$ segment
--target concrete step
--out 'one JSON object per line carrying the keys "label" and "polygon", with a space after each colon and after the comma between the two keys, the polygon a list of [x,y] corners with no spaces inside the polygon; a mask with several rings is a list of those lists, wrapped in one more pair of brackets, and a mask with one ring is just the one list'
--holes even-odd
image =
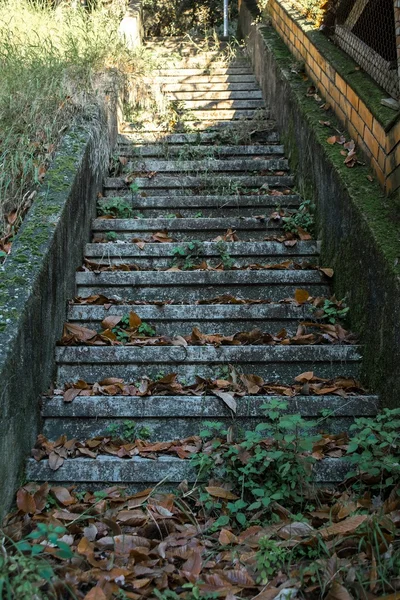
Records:
{"label": "concrete step", "polygon": [[140,271],[128,272],[124,271],[112,272],[76,272],[77,294],[82,297],[98,294],[127,300],[195,303],[199,300],[207,300],[226,293],[242,299],[269,299],[277,302],[285,298],[293,298],[296,288],[305,288],[313,296],[328,296],[329,288],[320,272],[313,270],[266,270],[264,271],[189,271],[173,272]]}
{"label": "concrete step", "polygon": [[[242,260],[244,264],[259,263],[266,264],[272,262],[277,263],[287,260],[299,261],[303,259],[309,260],[318,256],[318,242],[299,242],[295,246],[287,247],[279,242],[237,242],[220,244],[216,242],[203,242],[199,251],[199,256],[207,260],[213,258],[221,261],[221,252],[225,250],[234,261]],[[85,257],[102,261],[116,261],[120,262],[129,261],[140,265],[137,261],[170,260],[176,256],[176,251],[181,249],[182,245],[175,243],[147,244],[141,249],[137,244],[125,243],[114,243],[110,242],[103,244],[86,244],[85,251]]]}
{"label": "concrete step", "polygon": [[220,81],[218,82],[193,82],[185,80],[184,81],[171,83],[165,83],[161,84],[162,90],[164,93],[177,92],[189,92],[193,91],[198,92],[203,92],[207,91],[216,92],[229,91],[236,92],[234,91],[250,92],[259,90],[259,85],[255,80],[243,82]]}
{"label": "concrete step", "polygon": [[176,67],[156,69],[153,74],[153,78],[157,80],[160,78],[167,78],[171,77],[175,79],[178,78],[185,79],[188,77],[208,75],[206,76],[215,76],[236,75],[245,77],[248,76],[254,76],[250,63],[246,65],[228,65],[218,66],[211,63],[197,68],[189,67],[184,67],[182,68]]}
{"label": "concrete step", "polygon": [[173,103],[179,105],[179,110],[183,110],[192,111],[195,117],[197,116],[197,112],[193,112],[200,109],[209,111],[212,110],[222,110],[220,111],[232,110],[255,109],[265,107],[263,99],[238,99],[214,100],[205,98],[202,99],[173,100]]}
{"label": "concrete step", "polygon": [[[45,420],[43,433],[49,440],[55,440],[64,434],[69,438],[76,438],[81,441],[109,433],[110,419],[114,424],[122,426],[125,420],[134,421],[138,427],[149,428],[151,441],[164,441],[185,438],[194,435],[199,435],[204,420],[217,420],[226,423],[226,426],[240,427],[249,430],[254,430],[257,424],[265,420],[263,407],[277,397],[261,396],[246,396],[237,399],[237,412],[233,418],[232,413],[220,399],[214,396],[160,396],[138,397],[116,396],[109,397],[99,396],[78,396],[70,403],[65,403],[62,397],[43,398],[42,416]],[[300,414],[305,418],[319,419],[323,411],[331,410],[336,419],[323,421],[314,429],[335,432],[346,431],[357,416],[375,416],[379,404],[377,396],[360,396],[345,398],[330,396],[298,396],[288,399],[288,414]]]}
{"label": "concrete step", "polygon": [[[188,196],[175,194],[163,196],[124,196],[124,202],[131,206],[134,215],[146,218],[169,218],[173,215],[179,218],[222,218],[237,218],[241,217],[258,218],[262,215],[268,217],[278,206],[286,210],[292,210],[299,206],[300,200],[297,195],[284,195],[280,196],[270,195],[259,195],[251,194],[247,196],[232,195],[228,196],[200,196],[196,195]],[[99,199],[99,206],[110,200],[112,195],[104,199]]]}
{"label": "concrete step", "polygon": [[225,235],[228,228],[233,229],[241,241],[249,241],[262,240],[266,237],[277,236],[282,233],[278,225],[267,217],[253,218],[230,217],[228,221],[225,217],[213,218],[198,217],[200,218],[148,218],[126,219],[111,219],[99,218],[94,221],[92,228],[94,235],[94,241],[108,241],[107,232],[113,232],[113,238],[117,240],[129,241],[146,238],[154,232],[167,231],[169,236],[175,241],[186,242],[195,240],[200,241],[213,241],[216,237]]}
{"label": "concrete step", "polygon": [[[131,132],[119,133],[118,138],[119,149],[123,149],[123,145],[129,145],[129,147],[145,144],[172,144],[176,145],[187,144],[195,145],[208,144],[232,143],[232,139],[229,131],[228,133],[217,131],[208,131],[193,133],[149,132],[138,132],[133,133]],[[257,143],[270,144],[279,142],[279,136],[277,132],[272,129],[272,123],[268,122],[264,131],[261,132],[257,131],[262,139],[257,139]],[[240,141],[241,146],[246,142]]]}
{"label": "concrete step", "polygon": [[155,330],[157,334],[173,336],[180,335],[189,335],[196,326],[203,332],[216,332],[226,335],[232,335],[240,331],[250,331],[256,328],[273,333],[277,333],[285,328],[289,335],[294,335],[300,321],[312,319],[314,312],[309,305],[298,306],[281,303],[270,303],[272,304],[214,305],[168,305],[156,306],[148,305],[136,306],[127,304],[121,305],[114,305],[110,307],[75,304],[70,306],[68,312],[68,322],[74,323],[94,329],[100,330],[102,320],[108,316],[122,316],[127,315],[132,311],[138,314],[143,321],[150,324]]}
{"label": "concrete step", "polygon": [[[129,493],[163,482],[175,486],[184,480],[194,484],[198,482],[197,472],[190,460],[183,460],[173,456],[160,456],[156,459],[149,459],[135,456],[129,459],[122,459],[112,456],[100,455],[96,459],[84,458],[67,459],[61,467],[55,471],[51,470],[46,459],[38,462],[33,459],[27,460],[27,480],[46,481],[50,483],[76,482],[80,488],[89,487],[96,483],[119,484],[126,486]],[[326,458],[315,463],[313,470],[313,478],[315,483],[331,484],[343,481],[351,468],[348,462],[343,458]]]}
{"label": "concrete step", "polygon": [[[212,111],[209,112],[208,116],[197,111],[188,112],[184,118],[178,119],[174,126],[173,132],[182,133],[193,133],[196,135],[201,132],[212,133],[214,132],[227,137],[235,138],[235,136],[245,136],[242,130],[245,126],[247,131],[256,130],[255,122],[260,109],[255,109],[247,114],[242,110],[232,111],[231,116],[228,111],[224,111],[226,117],[224,120],[223,115],[217,115]],[[123,121],[119,127],[119,133],[124,134],[134,132],[138,134],[143,133],[149,134],[152,133],[161,136],[167,135],[172,132],[170,129],[166,130],[165,125],[152,122],[147,122],[143,124]],[[262,119],[266,125],[260,125],[259,129],[266,129],[269,122],[269,118]],[[195,119],[196,115],[200,115],[201,119]]]}
{"label": "concrete step", "polygon": [[[286,207],[292,209],[299,206],[301,200],[299,195],[295,194],[275,195],[271,194],[227,195],[211,195],[207,196],[195,195],[164,195],[160,196],[154,195],[147,195],[143,196],[135,194],[133,199],[126,195],[125,202],[131,203],[133,209],[144,213],[149,210],[158,210],[157,215],[166,209],[170,213],[176,211],[189,211],[193,210],[197,213],[201,209],[211,208],[221,212],[221,208],[225,212],[226,208],[243,209],[248,208],[257,210],[257,214],[262,214],[264,209],[274,210],[277,206]],[[107,200],[99,199],[99,204],[105,201],[109,201],[109,196]]]}
{"label": "concrete step", "polygon": [[[157,174],[147,177],[140,177],[140,172],[138,177],[134,178],[133,182],[137,185],[139,191],[144,191],[151,195],[156,195],[150,191],[155,190],[162,195],[159,190],[176,190],[188,194],[188,189],[197,190],[201,191],[203,195],[211,191],[223,195],[238,193],[249,188],[263,189],[267,190],[271,188],[291,188],[294,184],[294,177],[291,175],[265,175],[261,176],[245,175],[231,175],[227,176],[210,173],[195,176],[183,175],[182,176]],[[105,178],[104,183],[104,195],[131,195],[132,193],[124,178]]]}
{"label": "concrete step", "polygon": [[190,83],[196,84],[201,83],[207,83],[211,84],[218,83],[257,83],[254,75],[249,69],[247,74],[228,74],[230,73],[222,74],[202,74],[200,69],[198,74],[188,75],[184,73],[180,74],[179,73],[168,75],[162,75],[143,79],[144,83],[151,83],[156,82],[160,84],[185,83],[185,84]]}
{"label": "concrete step", "polygon": [[288,171],[289,167],[287,159],[281,158],[266,158],[256,156],[249,158],[226,158],[222,160],[207,157],[200,160],[193,160],[180,157],[174,160],[152,159],[133,159],[131,169],[141,172],[174,173],[182,173],[183,177],[190,173],[197,174],[202,172],[223,173],[257,173],[260,171]]}
{"label": "concrete step", "polygon": [[189,157],[198,159],[203,158],[211,158],[242,157],[273,158],[284,154],[284,147],[281,145],[233,145],[229,146],[225,145],[220,146],[214,145],[201,145],[195,146],[191,144],[179,145],[168,144],[150,145],[135,145],[132,143],[125,143],[118,146],[118,152],[121,157],[128,157],[142,158],[158,157],[166,159],[176,158],[180,159]]}
{"label": "concrete step", "polygon": [[222,365],[231,365],[241,372],[255,374],[267,380],[284,382],[291,381],[300,373],[307,371],[313,371],[320,377],[331,379],[337,376],[358,377],[361,357],[357,346],[331,345],[285,345],[223,346],[219,347],[209,346],[149,346],[139,347],[125,345],[101,347],[97,346],[56,347],[57,386],[61,387],[70,382],[74,382],[80,379],[92,383],[111,377],[121,378],[128,382],[134,382],[145,376],[155,379],[160,372],[166,373],[173,372],[190,383],[194,382],[196,377],[215,379],[218,375],[218,368]]}
{"label": "concrete step", "polygon": [[[317,242],[299,242],[293,247],[287,247],[278,242],[244,242],[226,243],[221,246],[216,242],[204,242],[199,250],[195,263],[200,263],[205,259],[209,266],[217,266],[222,262],[221,253],[225,251],[234,262],[233,266],[238,267],[247,266],[251,264],[279,264],[286,260],[291,260],[297,263],[306,262],[315,266],[318,262]],[[169,268],[175,264],[176,251],[183,248],[177,243],[147,244],[141,249],[137,244],[127,243],[94,243],[85,245],[85,257],[91,261],[95,261],[104,264],[135,264],[142,269],[158,269]]]}
{"label": "concrete step", "polygon": [[260,90],[238,90],[234,91],[230,90],[224,91],[171,91],[166,93],[166,97],[171,100],[192,101],[202,101],[206,102],[218,100],[218,101],[237,100],[251,101],[258,100],[262,100],[262,94]]}

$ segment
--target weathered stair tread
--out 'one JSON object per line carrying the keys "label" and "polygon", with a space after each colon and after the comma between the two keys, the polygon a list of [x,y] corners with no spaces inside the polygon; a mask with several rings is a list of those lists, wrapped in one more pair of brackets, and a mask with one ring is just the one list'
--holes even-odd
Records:
{"label": "weathered stair tread", "polygon": [[325,296],[329,294],[329,286],[324,283],[322,276],[318,271],[312,270],[268,270],[246,271],[197,271],[165,272],[148,271],[128,272],[124,271],[114,272],[76,272],[76,281],[78,288],[78,295],[85,296],[98,293],[123,299],[146,301],[158,301],[194,303],[200,300],[205,300],[224,294],[230,294],[239,298],[280,300],[293,297],[297,288],[306,288],[311,296]]}
{"label": "weathered stair tread", "polygon": [[194,327],[198,327],[203,332],[215,332],[225,335],[232,335],[240,331],[250,331],[256,328],[275,334],[285,328],[289,336],[295,335],[299,322],[303,320],[310,320],[314,317],[312,309],[309,305],[293,306],[288,304],[230,305],[166,305],[158,306],[144,305],[140,306],[124,305],[113,305],[108,310],[101,306],[94,306],[77,304],[70,306],[68,313],[68,320],[84,326],[100,328],[101,321],[109,315],[122,316],[129,314],[132,310],[138,314],[143,321],[148,322],[155,328],[158,334],[171,336],[191,334]]}
{"label": "weathered stair tread", "polygon": [[[133,419],[138,428],[146,427],[149,431],[151,441],[164,441],[185,438],[199,434],[204,420],[213,419],[221,420],[228,426],[249,430],[254,430],[258,423],[265,422],[263,406],[276,399],[288,402],[288,413],[300,414],[307,419],[313,418],[317,423],[311,430],[316,434],[322,430],[334,433],[340,433],[347,430],[357,416],[375,416],[378,406],[378,398],[374,396],[360,396],[345,398],[330,396],[298,396],[290,399],[280,396],[260,396],[237,397],[237,411],[233,422],[231,410],[217,396],[163,396],[135,397],[120,396],[108,397],[103,396],[77,397],[70,403],[65,403],[61,397],[43,400],[44,434],[48,439],[57,440],[63,433],[69,438],[76,438],[82,441],[107,434],[111,418],[116,425],[122,426],[127,419]],[[319,422],[323,410],[332,411],[334,418]]]}
{"label": "weathered stair tread", "polygon": [[[131,146],[146,144],[152,144],[162,142],[170,144],[207,144],[221,141],[221,132],[215,132],[182,133],[164,132],[155,133],[153,132],[138,132],[133,133],[126,132],[118,134],[118,143],[123,147],[125,144]],[[267,144],[274,143],[278,143],[280,138],[278,132],[274,130],[266,122],[266,129],[262,133],[263,143]]]}
{"label": "weathered stair tread", "polygon": [[180,322],[196,320],[201,321],[238,321],[237,326],[244,321],[255,320],[265,321],[267,327],[268,320],[297,320],[310,319],[313,314],[312,308],[308,305],[295,306],[290,304],[280,303],[265,304],[179,305],[163,305],[159,306],[145,305],[136,306],[131,304],[119,305],[114,305],[109,308],[103,306],[76,304],[70,306],[68,312],[68,320],[73,321],[83,320],[88,321],[102,321],[107,315],[122,316],[133,310],[145,321],[167,321],[176,320]]}
{"label": "weathered stair tread", "polygon": [[94,232],[103,231],[126,231],[130,232],[159,231],[167,229],[170,233],[178,231],[191,231],[195,232],[202,231],[225,231],[229,228],[237,230],[246,229],[265,231],[266,235],[268,230],[278,230],[278,225],[267,217],[263,218],[243,217],[233,217],[228,220],[222,217],[218,218],[201,218],[149,218],[127,219],[110,219],[98,218],[93,221],[92,228]]}
{"label": "weathered stair tread", "polygon": [[164,93],[180,91],[206,91],[213,90],[217,92],[220,91],[240,91],[249,92],[259,90],[258,83],[254,80],[243,82],[222,81],[216,82],[192,82],[184,80],[185,81],[170,83],[162,83],[162,89]]}
{"label": "weathered stair tread", "polygon": [[229,74],[229,73],[217,75],[211,74],[201,74],[187,75],[183,73],[174,75],[157,75],[153,78],[144,78],[145,83],[155,81],[159,83],[182,83],[180,82],[190,83],[256,83],[255,76],[250,72],[246,74]]}
{"label": "weathered stair tread", "polygon": [[243,100],[247,102],[260,99],[262,101],[262,94],[260,90],[239,90],[211,91],[208,90],[204,91],[171,91],[166,93],[167,98],[174,100],[195,101],[199,101],[230,100]]}
{"label": "weathered stair tread", "polygon": [[126,346],[69,346],[56,348],[56,363],[71,364],[85,363],[102,364],[111,364],[156,363],[175,364],[179,362],[196,363],[227,363],[240,362],[244,365],[249,362],[278,363],[276,362],[301,361],[319,362],[334,361],[352,362],[360,360],[359,346],[353,345],[290,345],[222,346],[218,347],[210,346],[146,346],[142,347],[125,345]]}
{"label": "weathered stair tread", "polygon": [[[30,458],[27,463],[27,478],[30,480],[56,482],[67,481],[81,483],[85,482],[89,484],[97,482],[118,483],[125,485],[132,483],[157,483],[163,481],[178,484],[185,479],[191,482],[197,481],[196,471],[189,460],[184,460],[171,456],[160,456],[154,460],[135,456],[129,459],[121,459],[110,456],[102,455],[94,459],[81,458],[67,459],[61,467],[55,471],[51,470],[46,460],[38,462]],[[349,462],[344,459],[327,458],[315,463],[313,471],[313,478],[316,483],[332,483],[342,481],[350,469]]]}
{"label": "weathered stair tread", "polygon": [[178,159],[173,161],[160,159],[146,159],[138,163],[138,170],[143,171],[162,173],[181,173],[190,172],[195,173],[204,171],[221,172],[250,172],[270,170],[275,171],[287,171],[289,167],[287,159],[277,158],[266,159],[262,157],[242,158],[230,157],[232,158],[221,160],[210,158],[205,158],[201,160],[182,160]]}
{"label": "weathered stair tread", "polygon": [[[300,197],[296,194],[284,194],[278,196],[270,194],[228,195],[185,195],[181,194],[159,195],[150,195],[142,196],[139,194],[132,198],[126,196],[125,201],[131,204],[132,208],[137,210],[139,207],[141,212],[151,209],[159,208],[161,210],[165,208],[176,209],[206,208],[207,207],[224,209],[231,208],[241,209],[247,207],[255,207],[260,210],[264,208],[275,209],[278,205],[282,207],[288,207],[292,209],[300,204]],[[109,201],[110,195],[107,198],[99,199],[99,204]]]}
{"label": "weathered stair tread", "polygon": [[167,148],[163,145],[159,144],[149,145],[140,145],[126,144],[120,146],[119,151],[121,156],[138,158],[142,156],[146,157],[161,156],[176,157],[180,158],[185,152],[190,151],[194,153],[198,157],[203,155],[207,156],[211,153],[214,157],[221,157],[258,156],[262,157],[272,155],[284,155],[284,147],[280,145],[229,145],[214,146],[210,145],[200,145],[194,148],[190,146],[182,148],[182,145],[177,144],[173,145],[169,144]]}
{"label": "weathered stair tread", "polygon": [[246,65],[236,66],[226,65],[228,66],[216,66],[211,63],[208,65],[200,68],[186,67],[160,68],[154,71],[155,78],[164,77],[181,77],[185,78],[189,76],[210,75],[244,75],[242,76],[250,75],[254,77],[250,64]]}
{"label": "weathered stair tread", "polygon": [[[272,241],[254,242],[238,242],[232,243],[225,243],[225,247],[231,257],[249,257],[249,262],[251,262],[253,257],[262,258],[263,263],[269,262],[269,257],[280,257],[291,258],[292,256],[301,257],[306,257],[318,255],[318,242],[314,241],[300,241],[294,246],[288,247],[281,243]],[[175,257],[174,250],[181,247],[178,243],[164,243],[160,244],[154,243],[148,243],[141,249],[136,243],[109,243],[88,243],[85,247],[85,257],[111,257],[113,256],[121,258],[126,257],[138,258],[151,257]],[[220,246],[218,242],[202,242],[202,257],[220,257]]]}
{"label": "weathered stair tread", "polygon": [[[245,175],[231,175],[227,176],[219,175],[200,175],[196,176],[184,175],[181,176],[157,174],[149,178],[147,177],[139,177],[135,178],[135,182],[139,189],[143,190],[152,189],[172,188],[180,190],[187,188],[201,188],[216,189],[223,194],[228,192],[223,190],[231,189],[233,185],[240,188],[261,188],[262,186],[277,187],[292,187],[294,183],[294,179],[292,175],[265,175],[261,176]],[[106,178],[104,182],[104,188],[110,190],[124,190],[127,194],[131,194],[129,187],[123,178]]]}
{"label": "weathered stair tread", "polygon": [[175,286],[196,285],[221,285],[225,284],[260,285],[284,285],[289,283],[298,284],[323,284],[324,276],[319,271],[302,269],[298,270],[274,270],[238,271],[170,271],[156,272],[150,271],[128,272],[76,272],[76,281],[78,285],[107,285],[112,286],[125,285],[136,286],[171,285]]}
{"label": "weathered stair tread", "polygon": [[186,100],[184,99],[178,101],[180,105],[184,110],[192,111],[201,110],[245,110],[262,108],[264,105],[263,101],[259,99],[216,99],[214,100],[205,98],[201,99]]}
{"label": "weathered stair tread", "polygon": [[[214,418],[220,418],[231,416],[231,412],[221,400],[215,396],[149,396],[143,397],[133,396],[78,396],[71,402],[65,403],[62,396],[56,396],[52,398],[43,397],[43,406],[42,413],[43,417],[76,418],[84,417],[93,418],[105,417],[128,418],[135,419],[149,417],[183,417],[203,419]],[[247,416],[252,417],[260,417],[263,413],[262,406],[277,398],[288,403],[288,413],[297,413],[305,417],[313,417],[320,416],[322,410],[327,409],[335,412],[335,416],[369,416],[375,414],[379,404],[378,396],[371,395],[358,395],[345,398],[330,395],[285,397],[281,396],[256,395],[237,398],[237,407],[236,418]]]}

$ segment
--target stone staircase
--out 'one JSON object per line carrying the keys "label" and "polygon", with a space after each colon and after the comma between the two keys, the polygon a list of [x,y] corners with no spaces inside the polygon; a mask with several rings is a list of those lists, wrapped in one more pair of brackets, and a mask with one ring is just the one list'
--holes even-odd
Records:
{"label": "stone staircase", "polygon": [[[170,345],[69,345],[56,347],[56,388],[81,380],[92,383],[115,377],[138,384],[142,377],[159,378],[173,372],[188,384],[198,378],[221,379],[221,370],[258,375],[265,380],[291,384],[300,373],[313,371],[318,377],[330,379],[340,376],[357,379],[360,365],[360,348],[350,344],[286,345],[183,345],[179,342],[197,326],[203,333],[229,335],[257,328],[275,335],[284,328],[289,336],[295,336],[300,322],[313,320],[312,304],[291,302],[297,289],[306,289],[311,297],[330,296],[329,280],[319,268],[319,242],[307,239],[285,244],[280,220],[269,217],[279,206],[281,211],[295,211],[302,200],[293,190],[294,179],[247,59],[239,52],[227,62],[225,48],[199,51],[197,45],[181,40],[148,43],[155,53],[171,53],[170,64],[147,79],[152,85],[157,84],[182,116],[171,133],[150,122],[138,131],[135,123],[122,125],[117,149],[122,163],[130,165],[135,176],[126,182],[126,174],[105,178],[101,205],[112,200],[130,204],[134,213],[127,218],[96,218],[93,223],[93,240],[85,248],[85,267],[76,274],[77,298],[103,296],[111,300],[102,304],[75,302],[69,306],[68,323],[97,330],[106,316],[126,316],[133,310],[160,335],[171,337]],[[274,396],[250,395],[239,398],[236,416],[217,395],[171,395],[135,396],[79,395],[67,403],[60,393],[43,399],[43,435],[53,441],[63,435],[82,440],[104,435],[111,423],[120,423],[128,419],[150,429],[151,440],[162,441],[197,435],[204,419],[235,421],[250,429],[263,419],[261,407]],[[72,483],[90,487],[120,483],[136,490],[162,481],[170,485],[196,478],[189,460],[162,454],[155,458],[107,456],[69,458],[55,471],[46,460],[29,459],[26,472],[29,480]],[[345,395],[297,395],[288,399],[290,410],[312,418],[329,408],[336,417],[327,425],[334,431],[345,431],[355,415],[375,415],[379,401],[376,396],[355,394]],[[317,481],[335,481],[343,477],[343,465],[336,459],[319,461],[314,474]],[[179,251],[185,253],[193,240],[201,247],[200,268],[174,269]],[[224,251],[232,268],[220,268]],[[226,296],[216,304],[213,298]]]}

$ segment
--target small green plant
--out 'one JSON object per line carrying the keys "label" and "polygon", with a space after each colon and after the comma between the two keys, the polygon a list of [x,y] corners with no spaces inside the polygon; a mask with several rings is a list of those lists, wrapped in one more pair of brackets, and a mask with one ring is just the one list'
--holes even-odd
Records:
{"label": "small green plant", "polygon": [[116,218],[120,218],[124,219],[129,218],[133,216],[133,212],[131,204],[127,202],[124,198],[118,197],[113,197],[98,203],[98,215],[110,215]]}
{"label": "small green plant", "polygon": [[[56,576],[52,566],[43,555],[48,544],[55,548],[53,555],[60,559],[70,559],[75,556],[70,547],[61,537],[68,531],[63,527],[44,523],[37,523],[36,528],[18,542],[14,542],[4,537],[0,541],[0,598],[7,600],[38,598],[45,600],[55,600],[57,596],[53,583]],[[66,584],[65,591],[69,592]]]}
{"label": "small green plant", "polygon": [[137,182],[135,181],[130,184],[129,188],[132,194],[132,197],[137,194],[139,190],[139,186]]}
{"label": "small green plant", "polygon": [[[130,315],[124,315],[118,325],[111,330],[116,336],[118,341],[125,342],[129,341],[130,337],[129,333],[130,327]],[[142,321],[141,323],[135,331],[141,335],[152,337],[156,334],[155,330],[151,325],[146,322]]]}
{"label": "small green plant", "polygon": [[[212,477],[222,480],[226,483],[230,483],[238,499],[227,502],[222,516],[217,519],[217,526],[223,526],[233,517],[240,526],[246,526],[253,511],[270,512],[274,502],[284,501],[286,506],[301,507],[303,500],[302,491],[310,486],[311,476],[311,467],[314,460],[311,455],[313,444],[320,437],[310,435],[310,430],[316,423],[307,421],[297,414],[286,414],[288,404],[280,399],[272,399],[269,403],[262,406],[266,421],[256,425],[254,430],[244,432],[243,439],[236,443],[224,444],[220,436],[226,435],[225,426],[219,423],[210,423],[199,433],[202,438],[213,438],[213,434],[218,436],[214,439],[211,452],[198,454],[192,460],[198,468],[201,476]],[[206,510],[220,510],[224,504],[220,501],[216,502],[204,492],[201,499],[205,504]]]}
{"label": "small green plant", "polygon": [[230,255],[227,246],[225,242],[221,241],[220,240],[217,244],[217,248],[221,258],[221,261],[225,270],[229,270],[233,268],[235,264],[235,262]]}
{"label": "small green plant", "polygon": [[347,450],[347,458],[355,470],[348,474],[348,477],[359,477],[358,487],[363,487],[363,476],[376,481],[374,483],[369,482],[369,487],[381,490],[390,489],[400,479],[400,409],[392,409],[384,408],[375,418],[356,418],[354,424],[350,426],[350,430],[353,434],[350,440]]}
{"label": "small green plant", "polygon": [[204,251],[202,242],[194,240],[190,242],[185,245],[179,246],[173,249],[173,254],[174,256],[172,266],[177,267],[183,270],[188,270],[192,269],[196,266],[203,255]]}
{"label": "small green plant", "polygon": [[132,443],[137,439],[147,439],[150,437],[151,433],[150,429],[145,426],[139,426],[135,421],[131,420],[125,420],[122,422],[111,422],[106,429],[106,435],[111,437],[120,439],[127,442]]}
{"label": "small green plant", "polygon": [[287,563],[290,555],[290,549],[282,546],[276,541],[267,537],[262,537],[259,541],[259,547],[256,556],[256,562],[257,584],[266,585],[269,579],[276,575],[278,570],[282,570]]}
{"label": "small green plant", "polygon": [[309,200],[305,200],[300,204],[299,208],[296,212],[282,218],[283,225],[283,229],[287,232],[295,234],[298,233],[299,228],[310,234],[314,233],[313,232],[314,224],[314,212],[315,206]]}
{"label": "small green plant", "polygon": [[339,301],[334,298],[330,299],[324,299],[322,305],[318,306],[313,306],[312,309],[314,313],[315,318],[322,321],[326,321],[332,324],[336,324],[339,321],[344,321],[347,316],[350,308],[346,305],[344,300]]}
{"label": "small green plant", "polygon": [[204,216],[202,211],[197,212],[194,216],[194,218],[203,218],[203,216]]}
{"label": "small green plant", "polygon": [[111,231],[107,232],[105,237],[108,242],[113,242],[117,240],[117,235],[114,231]]}

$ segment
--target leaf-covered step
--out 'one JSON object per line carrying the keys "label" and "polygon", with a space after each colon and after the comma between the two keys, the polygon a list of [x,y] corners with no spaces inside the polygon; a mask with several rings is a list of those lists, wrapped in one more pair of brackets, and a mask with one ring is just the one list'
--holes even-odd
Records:
{"label": "leaf-covered step", "polygon": [[[28,459],[26,476],[28,480],[55,482],[71,482],[89,485],[96,482],[119,483],[131,489],[137,489],[144,484],[148,487],[161,481],[177,485],[184,480],[191,482],[198,481],[197,471],[188,460],[184,460],[171,456],[160,456],[155,459],[149,459],[138,457],[123,459],[112,456],[100,455],[96,459],[84,458],[67,459],[59,469],[55,470],[51,469],[47,460],[37,461],[33,459]],[[313,478],[316,483],[333,483],[343,481],[350,470],[350,466],[346,458],[326,458],[315,463],[313,470]]]}
{"label": "leaf-covered step", "polygon": [[232,157],[221,160],[212,157],[199,160],[187,160],[179,157],[175,160],[151,159],[145,159],[139,162],[132,160],[132,169],[138,170],[138,172],[161,173],[180,173],[184,176],[191,174],[196,175],[205,171],[207,172],[226,173],[235,172],[236,174],[245,173],[256,173],[260,171],[288,171],[289,168],[287,159],[281,158],[267,158],[255,156],[250,158],[240,158]]}
{"label": "leaf-covered step", "polygon": [[139,171],[137,177],[131,176],[131,183],[127,183],[124,178],[105,178],[104,183],[105,195],[132,195],[132,184],[136,187],[134,192],[143,191],[151,195],[173,193],[188,194],[188,189],[196,190],[202,195],[212,194],[225,195],[241,193],[248,188],[267,190],[271,188],[291,188],[294,183],[294,176],[285,174],[245,175],[217,175],[210,173],[199,175],[167,175],[149,172],[147,177]]}
{"label": "leaf-covered step", "polygon": [[224,271],[220,272],[206,271],[159,272],[149,271],[127,272],[76,272],[77,294],[84,297],[93,294],[103,294],[109,297],[116,296],[121,299],[148,301],[195,303],[200,300],[204,300],[224,294],[230,294],[239,298],[261,299],[278,301],[284,298],[293,298],[297,288],[305,288],[311,296],[328,296],[330,287],[325,283],[325,278],[316,270],[267,270],[265,271]]}
{"label": "leaf-covered step", "polygon": [[[125,132],[118,135],[118,146],[122,151],[125,145],[129,147],[145,144],[172,144],[176,145],[191,144],[199,145],[204,144],[210,144],[232,143],[232,137],[229,132],[206,131],[193,133],[189,132],[185,133],[163,132],[156,133],[154,132],[138,132]],[[247,136],[249,145],[255,142],[252,138],[257,138],[257,143],[264,144],[279,143],[279,136],[278,131],[274,130],[271,122],[267,122],[263,131],[255,131],[253,136],[249,131]],[[246,142],[241,140],[237,145],[241,145]]]}
{"label": "leaf-covered step", "polygon": [[212,346],[180,346],[146,346],[142,347],[128,346],[82,346],[60,347],[56,348],[57,376],[57,385],[62,386],[66,383],[80,379],[87,381],[99,381],[105,378],[114,377],[135,381],[145,376],[153,378],[160,372],[174,372],[188,381],[194,381],[196,377],[214,378],[220,366],[226,364],[235,366],[247,373],[253,373],[263,378],[278,381],[290,381],[302,371],[314,371],[322,377],[332,378],[340,374],[347,377],[357,377],[359,372],[359,364],[361,357],[357,346],[328,345],[316,346],[222,346],[217,348]]}
{"label": "leaf-covered step", "polygon": [[241,144],[235,145],[212,145],[200,144],[196,146],[188,144],[183,147],[177,143],[167,145],[163,144],[145,145],[124,143],[118,146],[119,156],[130,158],[148,157],[181,158],[189,155],[199,158],[203,156],[208,157],[222,158],[229,157],[253,157],[251,156],[260,157],[282,155],[284,154],[284,147],[278,144],[252,145],[245,145]]}
{"label": "leaf-covered step", "polygon": [[85,248],[85,257],[90,261],[104,265],[135,264],[141,269],[166,269],[176,266],[185,269],[194,268],[205,261],[210,266],[223,265],[219,268],[229,269],[241,267],[245,268],[254,265],[254,269],[266,264],[285,265],[289,268],[295,263],[305,263],[309,265],[318,263],[318,243],[310,241],[299,242],[294,245],[287,246],[279,242],[235,242],[231,243],[221,242],[194,242],[185,244],[171,243],[153,244],[121,243],[97,243],[87,244]]}
{"label": "leaf-covered step", "polygon": [[127,304],[108,306],[95,306],[80,304],[70,305],[68,312],[68,321],[86,327],[99,329],[102,321],[110,315],[124,317],[133,311],[145,322],[149,324],[158,334],[169,335],[189,335],[194,327],[198,327],[201,331],[218,332],[224,335],[232,335],[240,331],[250,331],[257,328],[275,333],[285,328],[289,335],[295,335],[299,321],[312,320],[314,313],[311,306],[307,304],[298,306],[284,303],[271,303],[273,304],[213,305],[171,305],[153,306],[149,305],[135,306]]}
{"label": "leaf-covered step", "polygon": [[[258,396],[245,396],[237,399],[237,410],[233,421],[231,411],[220,398],[213,396],[157,396],[137,397],[115,396],[111,397],[99,396],[78,396],[71,402],[65,402],[60,395],[49,399],[43,398],[44,436],[54,441],[64,434],[69,438],[88,439],[103,435],[117,437],[133,430],[138,438],[144,431],[152,441],[180,439],[199,434],[204,420],[216,420],[225,422],[227,427],[235,425],[247,430],[254,430],[257,425],[265,420],[264,415],[269,402],[280,397]],[[300,414],[306,418],[316,419],[315,431],[322,429],[335,433],[347,430],[356,416],[375,416],[378,406],[377,396],[359,396],[344,398],[332,396],[298,396],[288,399],[288,414]],[[334,415],[334,419],[327,419],[319,421],[321,414],[329,411]]]}

